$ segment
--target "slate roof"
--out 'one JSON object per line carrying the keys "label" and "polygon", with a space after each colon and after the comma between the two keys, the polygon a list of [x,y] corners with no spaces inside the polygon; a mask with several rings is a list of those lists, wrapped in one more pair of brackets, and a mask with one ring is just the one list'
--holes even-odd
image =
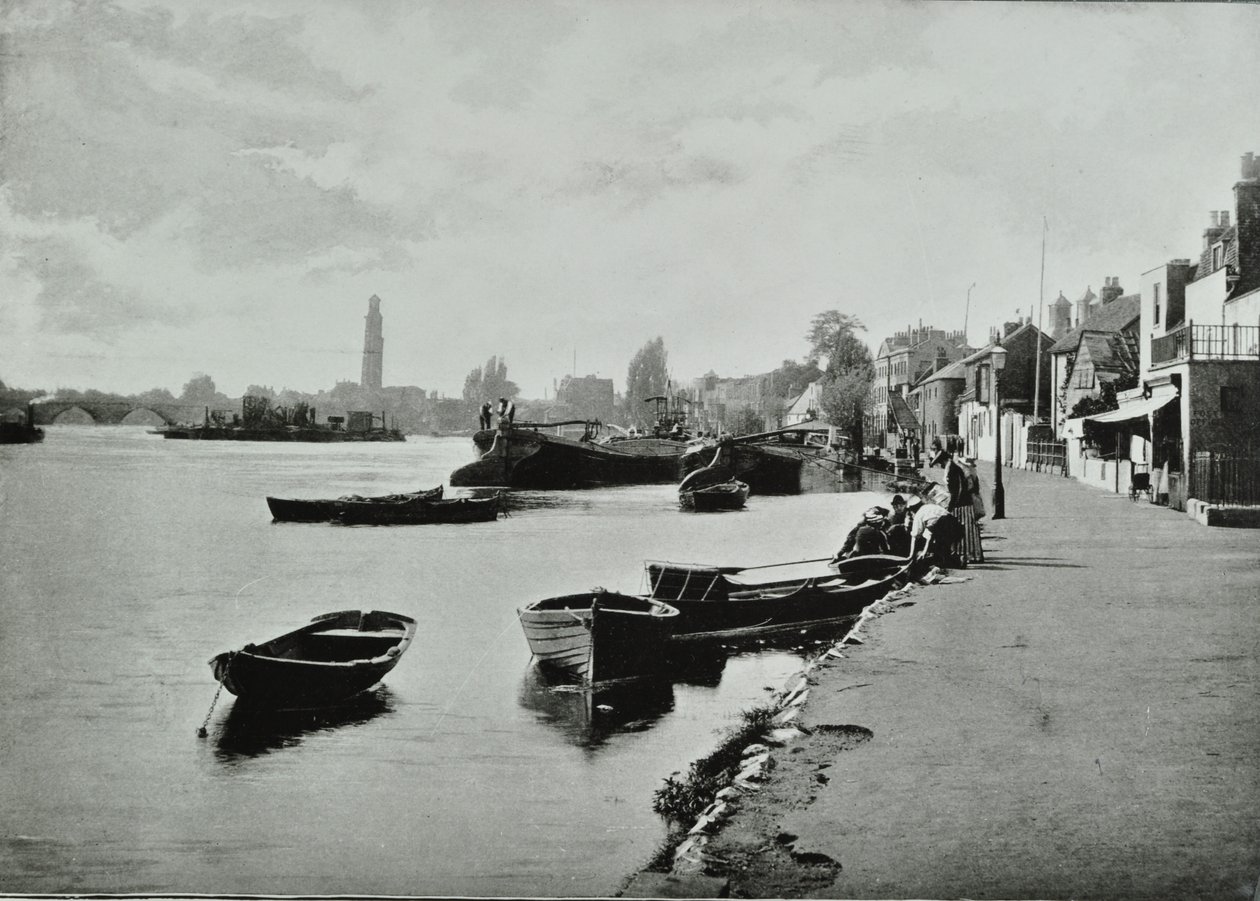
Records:
{"label": "slate roof", "polygon": [[966,369],[961,360],[953,362],[942,368],[928,375],[921,380],[919,384],[923,384],[933,381],[951,379],[956,379],[960,380],[965,378],[965,371]]}
{"label": "slate roof", "polygon": [[1119,297],[1111,302],[1100,307],[1082,323],[1068,332],[1048,349],[1051,354],[1070,352],[1077,348],[1082,333],[1086,331],[1119,333],[1140,316],[1140,294],[1132,294]]}
{"label": "slate roof", "polygon": [[1136,335],[1120,333],[1104,333],[1088,331],[1081,336],[1080,344],[1088,347],[1090,361],[1096,371],[1120,373],[1127,372],[1137,372],[1139,368],[1138,349],[1138,340]]}

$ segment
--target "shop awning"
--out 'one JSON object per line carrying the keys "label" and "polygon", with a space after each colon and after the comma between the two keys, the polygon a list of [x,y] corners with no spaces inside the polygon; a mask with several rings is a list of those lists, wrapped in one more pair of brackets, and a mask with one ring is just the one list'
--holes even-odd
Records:
{"label": "shop awning", "polygon": [[1144,418],[1151,413],[1176,399],[1178,395],[1178,389],[1173,384],[1160,384],[1152,387],[1150,396],[1127,403],[1115,410],[1084,417],[1084,419],[1100,423],[1113,423],[1138,418]]}

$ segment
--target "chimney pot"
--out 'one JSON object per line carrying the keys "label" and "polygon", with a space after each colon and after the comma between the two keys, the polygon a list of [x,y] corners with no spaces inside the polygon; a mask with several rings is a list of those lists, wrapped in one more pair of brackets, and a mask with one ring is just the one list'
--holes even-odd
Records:
{"label": "chimney pot", "polygon": [[1241,176],[1244,180],[1258,177],[1255,156],[1253,152],[1248,152],[1242,158]]}
{"label": "chimney pot", "polygon": [[1214,228],[1219,226],[1219,213],[1216,211],[1210,211],[1210,227]]}
{"label": "chimney pot", "polygon": [[1230,224],[1230,211],[1220,211],[1220,227],[1227,228]]}

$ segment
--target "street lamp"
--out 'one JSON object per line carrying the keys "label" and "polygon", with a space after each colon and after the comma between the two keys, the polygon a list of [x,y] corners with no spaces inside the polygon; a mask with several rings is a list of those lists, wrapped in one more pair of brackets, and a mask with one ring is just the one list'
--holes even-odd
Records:
{"label": "street lamp", "polygon": [[1007,352],[998,341],[990,352],[990,362],[992,374],[992,389],[995,412],[995,466],[994,485],[992,493],[993,520],[1005,519],[1004,500],[1004,489],[1002,479],[1002,430],[999,387],[999,374],[1005,367]]}

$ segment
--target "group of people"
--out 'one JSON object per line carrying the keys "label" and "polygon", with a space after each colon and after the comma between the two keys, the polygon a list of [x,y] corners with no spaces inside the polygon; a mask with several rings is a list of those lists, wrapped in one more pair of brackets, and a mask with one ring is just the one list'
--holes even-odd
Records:
{"label": "group of people", "polygon": [[927,500],[916,495],[893,495],[890,508],[878,505],[865,510],[861,521],[851,529],[831,562],[864,555],[883,554],[924,559],[944,568],[965,568],[971,563],[984,563],[979,522],[986,515],[973,459],[962,454],[961,440],[952,437],[948,440],[934,439],[928,465],[944,469],[944,485],[923,483]]}
{"label": "group of people", "polygon": [[[515,410],[514,402],[501,396],[498,400],[497,410],[493,411],[499,416],[500,424],[511,425],[514,420]],[[492,427],[492,404],[488,400],[480,407],[479,422],[480,429],[487,430]]]}

